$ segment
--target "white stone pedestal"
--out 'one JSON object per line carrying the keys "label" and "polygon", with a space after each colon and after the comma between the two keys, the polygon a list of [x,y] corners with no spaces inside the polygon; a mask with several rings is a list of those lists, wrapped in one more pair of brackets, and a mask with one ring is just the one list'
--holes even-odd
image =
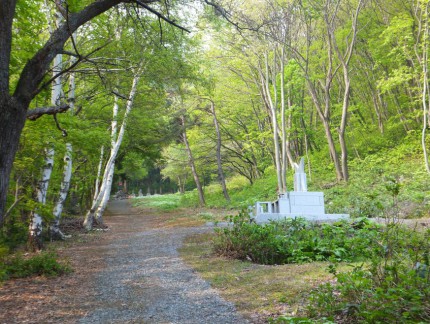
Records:
{"label": "white stone pedestal", "polygon": [[287,218],[293,218],[300,217],[312,221],[332,221],[349,218],[349,215],[345,214],[325,214],[324,197],[323,192],[290,192],[283,194],[281,194],[278,200],[274,202],[259,202],[256,204],[255,221],[258,223],[263,223],[272,220],[279,220]]}

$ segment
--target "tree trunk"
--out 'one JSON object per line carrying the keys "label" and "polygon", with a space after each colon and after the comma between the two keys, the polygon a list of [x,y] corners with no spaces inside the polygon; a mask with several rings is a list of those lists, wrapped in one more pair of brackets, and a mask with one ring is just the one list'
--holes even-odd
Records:
{"label": "tree trunk", "polygon": [[[112,166],[114,166],[116,157],[120,148],[125,131],[128,117],[132,108],[135,95],[136,95],[137,87],[140,77],[142,70],[142,63],[137,70],[134,77],[132,86],[127,101],[126,110],[124,114],[123,120],[117,139],[115,145],[111,151],[111,155],[105,167],[102,185],[99,193],[96,199],[93,203],[90,209],[87,213],[83,224],[87,231],[92,229],[92,228],[96,210],[99,208],[103,198],[106,190],[109,190],[108,194],[110,195],[110,188],[107,188],[108,186],[107,180]],[[100,218],[99,222],[102,220]]]}
{"label": "tree trunk", "polygon": [[100,180],[101,172],[103,164],[104,150],[104,145],[101,146],[100,154],[100,158],[98,167],[97,176],[95,182],[94,190],[93,203],[96,201],[100,188]]}
{"label": "tree trunk", "polygon": [[[42,173],[41,179],[38,184],[37,189],[37,200],[39,204],[46,204],[46,197],[50,179],[52,172],[54,159],[54,149],[50,148],[46,149],[45,164]],[[41,237],[43,225],[42,222],[42,217],[38,214],[37,208],[31,212],[31,216],[29,228],[29,240],[28,244],[30,249],[34,251],[40,250],[43,246]]]}
{"label": "tree trunk", "polygon": [[277,99],[276,95],[277,91],[276,86],[276,77],[272,81],[274,89],[275,97],[273,101],[270,93],[269,82],[269,70],[268,55],[266,52],[265,57],[265,77],[262,72],[260,72],[261,84],[262,89],[265,93],[265,97],[270,110],[271,121],[272,125],[272,132],[273,140],[274,154],[273,158],[276,169],[277,179],[277,189],[278,193],[282,193],[284,189],[283,184],[286,183],[282,181],[281,158],[279,148],[278,127],[276,105],[277,107]]}
{"label": "tree trunk", "polygon": [[54,219],[53,223],[51,224],[50,231],[51,239],[59,239],[64,240],[65,236],[61,231],[59,227],[60,223],[61,216],[64,204],[68,194],[72,172],[72,146],[69,142],[66,146],[66,152],[64,158],[64,163],[63,180],[61,186],[60,193],[53,211]]}
{"label": "tree trunk", "polygon": [[199,198],[199,202],[201,206],[205,206],[205,200],[203,191],[198,174],[196,170],[195,164],[191,149],[188,140],[186,132],[186,128],[185,115],[181,115],[181,121],[183,129],[182,137],[187,151],[188,157],[189,166],[190,166],[194,179],[198,192]]}
{"label": "tree trunk", "polygon": [[[423,116],[423,120],[421,136],[421,143],[423,151],[424,164],[425,170],[426,168],[427,173],[430,173],[430,167],[427,149],[426,140],[426,131],[428,126],[429,128],[428,121],[428,111],[430,103],[430,91],[428,81],[428,67],[427,48],[428,48],[427,44],[427,40],[428,26],[426,21],[425,28],[424,45],[422,65],[423,65],[423,81],[422,100]],[[426,10],[427,12],[427,5]]]}
{"label": "tree trunk", "polygon": [[12,37],[12,26],[17,0],[3,0],[1,4],[0,15],[0,135],[0,225],[4,224],[4,215],[6,208],[7,192],[14,158],[18,148],[20,138],[25,122],[30,103],[40,90],[38,88],[49,70],[50,64],[56,55],[62,51],[65,43],[73,32],[88,21],[123,1],[117,0],[102,0],[91,3],[81,11],[70,15],[67,24],[63,24],[53,33],[49,39],[25,65],[22,71],[12,97],[10,96],[9,77]]}
{"label": "tree trunk", "polygon": [[184,194],[185,193],[184,184],[182,181],[180,176],[178,176],[178,183],[180,194]]}
{"label": "tree trunk", "polygon": [[281,153],[282,157],[281,164],[281,170],[282,188],[281,192],[287,192],[286,174],[287,166],[287,143],[286,126],[287,128],[285,114],[286,114],[285,95],[284,64],[285,54],[284,45],[281,49],[280,66],[281,66],[280,73],[281,82],[280,86],[281,96],[281,146]]}
{"label": "tree trunk", "polygon": [[103,225],[103,219],[102,217],[105,210],[110,197],[113,180],[115,166],[114,162],[111,166],[108,176],[106,180],[106,188],[104,192],[103,197],[97,210],[95,214],[95,219],[98,224]]}
{"label": "tree trunk", "polygon": [[221,153],[221,135],[217,117],[216,114],[214,102],[210,99],[211,105],[211,110],[214,120],[214,124],[216,132],[217,138],[217,145],[216,154],[217,160],[218,174],[219,180],[221,184],[224,196],[227,202],[230,202],[230,198],[227,189],[225,181],[225,178],[222,166]]}
{"label": "tree trunk", "polygon": [[[103,179],[104,182],[106,182],[106,188],[99,206],[98,207],[95,215],[96,223],[103,224],[102,216],[109,200],[111,191],[113,178],[115,167],[115,162],[110,168],[107,178]],[[118,98],[115,94],[114,98],[114,102],[112,115],[111,130],[111,155],[115,154],[114,153],[114,149],[117,144],[118,111],[119,109],[118,102]],[[123,192],[126,193],[125,185]],[[118,32],[117,33],[117,39],[119,39]]]}
{"label": "tree trunk", "polygon": [[7,198],[9,181],[15,155],[18,149],[20,135],[24,126],[26,117],[26,109],[27,105],[21,103],[12,98],[6,93],[2,93],[0,97],[0,179],[0,227],[5,222],[4,215],[6,211],[6,202]]}
{"label": "tree trunk", "polygon": [[331,157],[335,167],[336,176],[338,181],[342,181],[343,179],[342,169],[339,160],[335,145],[331,131],[329,122],[325,119],[323,119],[323,124],[325,131],[330,154]]}

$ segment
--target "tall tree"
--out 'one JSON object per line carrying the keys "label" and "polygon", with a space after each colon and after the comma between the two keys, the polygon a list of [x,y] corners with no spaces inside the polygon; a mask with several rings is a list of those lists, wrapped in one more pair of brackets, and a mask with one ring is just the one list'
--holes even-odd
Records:
{"label": "tall tree", "polygon": [[[58,10],[62,12],[65,18],[65,22],[56,28],[46,42],[27,62],[18,77],[17,83],[11,82],[10,63],[14,31],[13,26],[14,18],[22,19],[26,17],[15,17],[17,0],[4,0],[0,9],[0,133],[0,224],[4,223],[4,215],[6,204],[7,193],[13,161],[17,151],[20,137],[27,117],[36,118],[43,114],[58,112],[60,108],[65,109],[69,107],[40,107],[29,110],[31,102],[46,85],[44,79],[55,56],[62,53],[64,46],[74,32],[81,26],[119,4],[124,3],[142,8],[173,25],[182,28],[163,14],[158,8],[154,7],[154,1],[142,0],[138,1],[130,0],[103,0],[93,1],[73,12],[73,6],[63,6],[58,2]],[[71,54],[82,60],[85,56],[75,52]]]}

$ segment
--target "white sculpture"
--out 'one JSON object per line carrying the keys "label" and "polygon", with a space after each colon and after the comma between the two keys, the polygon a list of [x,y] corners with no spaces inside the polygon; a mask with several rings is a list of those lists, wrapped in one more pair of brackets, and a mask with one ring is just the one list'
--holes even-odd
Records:
{"label": "white sculpture", "polygon": [[300,160],[299,164],[295,163],[294,164],[293,166],[295,170],[294,179],[294,192],[307,192],[307,181],[306,174],[304,170],[304,160],[303,156]]}
{"label": "white sculpture", "polygon": [[257,202],[255,206],[254,219],[257,223],[264,223],[273,220],[280,220],[290,218],[302,217],[310,221],[332,221],[342,219],[346,219],[350,216],[347,214],[326,214],[325,211],[324,197],[323,192],[307,192],[307,180],[304,168],[304,158],[301,158],[299,163],[294,163],[293,167],[295,171],[294,178],[294,191],[284,193],[279,196],[278,200],[274,201]]}

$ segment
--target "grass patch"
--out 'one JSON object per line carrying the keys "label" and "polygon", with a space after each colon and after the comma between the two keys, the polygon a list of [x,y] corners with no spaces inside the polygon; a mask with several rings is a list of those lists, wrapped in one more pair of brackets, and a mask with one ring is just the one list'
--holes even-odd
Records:
{"label": "grass patch", "polygon": [[133,207],[153,207],[163,211],[167,211],[176,209],[180,206],[181,194],[166,194],[164,195],[156,195],[139,197],[132,200]]}
{"label": "grass patch", "polygon": [[294,316],[304,315],[308,297],[311,290],[322,283],[332,280],[333,276],[325,270],[330,265],[325,262],[276,266],[259,265],[246,261],[242,261],[216,256],[212,252],[212,244],[213,234],[204,234],[188,237],[180,251],[181,255],[187,264],[196,270],[206,280],[211,283],[212,287],[218,289],[223,297],[235,304],[238,310],[246,317],[253,320],[263,320],[283,314]]}

